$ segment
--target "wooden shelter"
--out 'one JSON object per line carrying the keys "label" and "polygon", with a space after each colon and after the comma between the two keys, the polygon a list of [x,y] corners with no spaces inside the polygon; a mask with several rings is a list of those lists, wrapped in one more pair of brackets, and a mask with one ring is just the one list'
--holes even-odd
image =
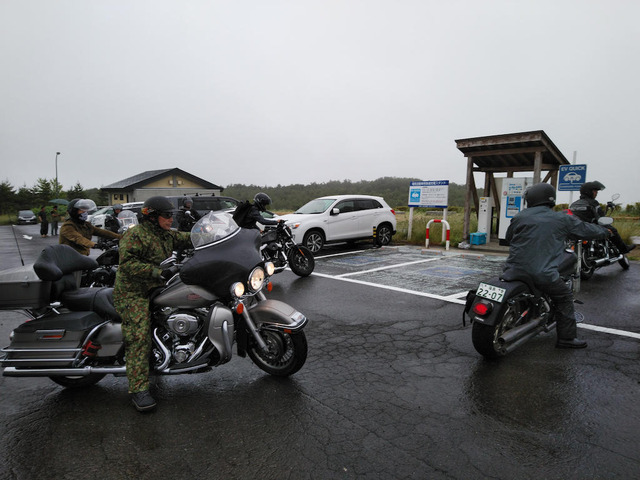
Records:
{"label": "wooden shelter", "polygon": [[[533,172],[533,183],[549,182],[557,189],[559,166],[571,164],[549,138],[543,130],[471,138],[455,140],[457,148],[467,157],[467,163],[465,209],[463,236],[463,241],[469,242],[469,231],[471,204],[472,198],[477,212],[479,208],[479,199],[474,177],[475,172],[485,172],[484,190],[485,195],[493,198],[495,208],[500,212],[500,204],[501,196],[497,190],[495,173],[506,173],[506,177],[513,177],[515,172]],[[543,171],[547,173],[541,181]]]}

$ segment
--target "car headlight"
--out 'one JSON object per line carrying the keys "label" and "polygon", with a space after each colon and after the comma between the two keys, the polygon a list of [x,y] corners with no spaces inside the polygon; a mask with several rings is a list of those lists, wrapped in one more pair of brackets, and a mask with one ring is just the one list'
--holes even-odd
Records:
{"label": "car headlight", "polygon": [[238,298],[242,297],[245,291],[245,289],[244,285],[240,282],[237,282],[232,285],[231,290],[232,295],[233,295]]}
{"label": "car headlight", "polygon": [[274,274],[275,270],[275,265],[271,262],[265,262],[265,268],[267,276],[271,276]]}
{"label": "car headlight", "polygon": [[265,272],[262,267],[256,267],[251,273],[249,277],[249,281],[248,283],[250,288],[253,292],[257,292],[262,288],[265,278]]}
{"label": "car headlight", "polygon": [[299,228],[301,225],[300,221],[295,223],[290,223],[292,224],[287,223],[287,227],[288,226],[293,230]]}

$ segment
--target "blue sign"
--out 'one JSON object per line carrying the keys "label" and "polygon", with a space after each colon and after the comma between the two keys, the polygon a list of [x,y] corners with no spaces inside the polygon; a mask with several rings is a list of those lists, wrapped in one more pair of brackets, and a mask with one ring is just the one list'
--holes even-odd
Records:
{"label": "blue sign", "polygon": [[441,180],[439,181],[418,181],[410,182],[410,186],[408,203],[409,207],[444,208],[448,208],[448,194],[449,180]]}
{"label": "blue sign", "polygon": [[581,165],[561,165],[559,168],[558,191],[579,191],[580,187],[586,180],[586,173],[587,167],[586,163]]}

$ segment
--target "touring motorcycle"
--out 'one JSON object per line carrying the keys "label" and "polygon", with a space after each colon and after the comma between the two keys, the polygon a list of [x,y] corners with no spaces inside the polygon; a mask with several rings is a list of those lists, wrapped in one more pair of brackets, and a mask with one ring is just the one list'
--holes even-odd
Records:
{"label": "touring motorcycle", "polygon": [[[620,252],[614,243],[608,237],[604,239],[592,240],[579,240],[575,242],[575,247],[581,259],[580,274],[581,279],[586,280],[590,279],[593,275],[596,269],[613,264],[617,262],[625,270],[630,269],[630,262],[626,255]],[[611,225],[614,219],[608,216],[615,208],[615,201],[619,198],[620,194],[614,194],[611,201],[607,202],[607,204],[604,215],[597,220],[597,223],[603,226]],[[566,212],[572,214],[571,209]]]}
{"label": "touring motorcycle", "polygon": [[[151,374],[163,375],[202,372],[231,361],[234,343],[240,357],[248,356],[262,370],[277,377],[295,374],[304,364],[307,356],[307,343],[304,330],[308,318],[293,307],[281,301],[267,299],[264,292],[272,287],[269,278],[274,268],[272,263],[263,261],[260,254],[260,237],[257,231],[240,229],[228,214],[211,212],[195,224],[191,234],[193,249],[175,253],[161,266],[174,273],[165,286],[151,292],[152,334]],[[33,265],[0,272],[0,282],[4,284],[0,298],[0,309],[21,310],[30,318],[12,331],[9,346],[3,349],[4,357],[0,361],[4,376],[23,377],[46,377],[67,388],[94,384],[108,374],[125,375],[124,345],[120,318],[113,306],[113,288],[77,288],[79,272],[96,265],[96,261],[65,245],[47,246]]]}
{"label": "touring motorcycle", "polygon": [[299,276],[304,277],[308,276],[313,272],[315,265],[315,259],[309,248],[296,244],[292,235],[290,227],[281,221],[276,227],[266,226],[262,236],[262,240],[261,250],[263,259],[274,263],[276,269],[276,273],[283,271],[288,265],[292,272]]}
{"label": "touring motorcycle", "polygon": [[[487,358],[501,357],[522,345],[541,332],[548,332],[555,329],[555,307],[549,296],[535,287],[533,281],[526,273],[508,269],[499,276],[481,283],[476,290],[468,291],[462,323],[466,324],[464,315],[468,316],[472,325],[472,342],[477,352]],[[578,256],[571,250],[565,250],[559,269],[561,278],[572,285],[577,273]]]}

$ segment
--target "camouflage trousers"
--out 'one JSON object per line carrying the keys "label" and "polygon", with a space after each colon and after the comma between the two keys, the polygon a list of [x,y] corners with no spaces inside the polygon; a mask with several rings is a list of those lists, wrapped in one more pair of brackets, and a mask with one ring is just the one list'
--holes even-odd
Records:
{"label": "camouflage trousers", "polygon": [[117,311],[122,318],[122,328],[125,344],[126,371],[129,385],[129,393],[135,393],[149,389],[149,360],[152,343],[151,339],[150,322],[149,299],[144,297],[125,295],[118,298],[114,302]]}

